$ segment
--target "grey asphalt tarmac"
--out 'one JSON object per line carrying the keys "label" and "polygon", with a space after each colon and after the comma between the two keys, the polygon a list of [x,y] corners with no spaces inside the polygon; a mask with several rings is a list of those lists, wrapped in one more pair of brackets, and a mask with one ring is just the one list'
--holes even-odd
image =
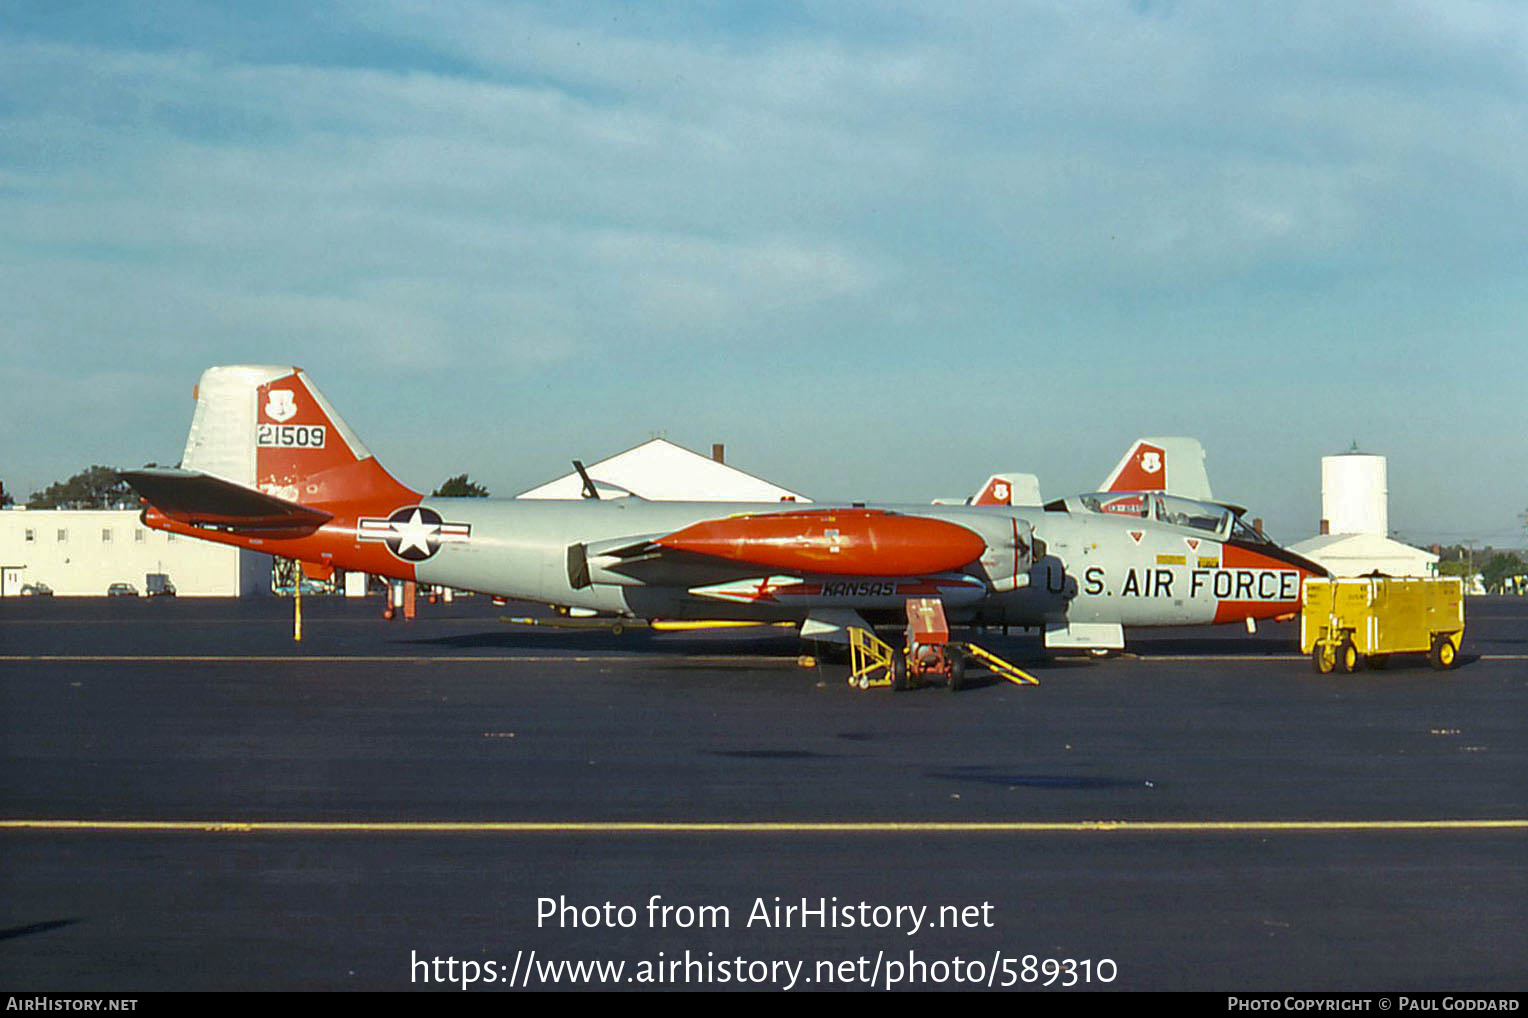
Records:
{"label": "grey asphalt tarmac", "polygon": [[[979,961],[984,985],[1040,986],[1045,958],[1089,962],[1088,989],[1523,990],[1528,942],[1528,604],[1500,599],[1471,600],[1462,668],[1437,674],[1419,658],[1355,676],[1316,676],[1295,653],[1292,625],[1131,633],[1131,655],[1105,661],[1044,659],[1032,637],[976,636],[1034,672],[1038,688],[990,681],[959,694],[849,690],[843,667],[798,668],[795,638],[779,631],[610,635],[507,627],[484,598],[423,608],[416,622],[381,623],[378,603],[306,598],[304,641],[294,645],[285,601],[0,601],[0,819],[47,824],[0,827],[0,986],[28,990],[436,988],[434,958],[477,962],[476,992],[503,992],[510,973],[533,989],[599,983],[545,970],[560,961],[625,962],[614,986],[641,986],[643,963],[685,961],[664,985],[738,987],[719,970],[758,975],[757,961],[799,963],[794,988],[885,985],[900,963],[914,987],[965,985]],[[850,905],[930,907],[921,929],[748,923],[754,904]],[[541,897],[581,906],[632,905],[630,927],[551,920],[537,923]],[[653,927],[652,895],[662,904],[728,907],[725,928]],[[975,926],[929,928],[941,905],[977,906]],[[785,986],[791,969],[775,965],[757,986]],[[140,825],[65,830],[68,821]],[[478,825],[462,831],[421,828],[434,821]],[[318,825],[298,830],[239,826],[292,822]],[[896,830],[834,826],[868,822],[910,825]]]}

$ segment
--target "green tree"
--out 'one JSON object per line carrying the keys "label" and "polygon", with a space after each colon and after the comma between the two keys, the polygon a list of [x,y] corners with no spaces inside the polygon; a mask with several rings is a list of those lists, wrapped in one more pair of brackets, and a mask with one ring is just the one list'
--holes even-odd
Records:
{"label": "green tree", "polygon": [[41,492],[33,492],[28,501],[28,507],[34,509],[90,509],[131,508],[137,505],[137,496],[121,477],[116,467],[94,465],[64,481],[53,483]]}
{"label": "green tree", "polygon": [[470,480],[468,474],[464,473],[448,479],[438,488],[432,492],[432,497],[487,497],[490,493],[487,488]]}
{"label": "green tree", "polygon": [[1498,590],[1509,577],[1528,573],[1528,565],[1519,555],[1512,553],[1498,553],[1490,557],[1481,568],[1483,582],[1488,590]]}
{"label": "green tree", "polygon": [[1456,576],[1468,579],[1477,572],[1486,555],[1490,554],[1491,548],[1479,549],[1463,544],[1441,546],[1438,570],[1440,576]]}
{"label": "green tree", "polygon": [[8,507],[14,504],[12,496],[5,490],[3,482],[0,482],[0,509]]}

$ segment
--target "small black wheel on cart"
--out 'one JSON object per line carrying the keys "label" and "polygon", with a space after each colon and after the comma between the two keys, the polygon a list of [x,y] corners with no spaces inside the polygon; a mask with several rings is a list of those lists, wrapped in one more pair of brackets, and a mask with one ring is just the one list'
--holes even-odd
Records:
{"label": "small black wheel on cart", "polygon": [[949,655],[949,666],[948,687],[951,692],[958,692],[964,685],[967,662],[966,656],[958,650],[950,650]]}
{"label": "small black wheel on cart", "polygon": [[1362,658],[1351,639],[1347,639],[1339,646],[1337,652],[1337,659],[1338,665],[1342,672],[1349,674],[1356,672],[1362,664]]}
{"label": "small black wheel on cart", "polygon": [[621,636],[624,632],[624,625],[618,621],[612,624],[609,631],[612,636]]}
{"label": "small black wheel on cart", "polygon": [[908,689],[908,666],[906,656],[901,652],[894,652],[892,657],[891,678],[891,687],[893,691],[900,692]]}
{"label": "small black wheel on cart", "polygon": [[1329,643],[1318,642],[1313,647],[1311,653],[1312,665],[1315,672],[1325,675],[1331,673],[1336,665],[1336,647]]}
{"label": "small black wheel on cart", "polygon": [[1456,662],[1457,652],[1452,640],[1447,635],[1440,635],[1434,639],[1429,655],[1429,662],[1435,670],[1447,670],[1452,668]]}

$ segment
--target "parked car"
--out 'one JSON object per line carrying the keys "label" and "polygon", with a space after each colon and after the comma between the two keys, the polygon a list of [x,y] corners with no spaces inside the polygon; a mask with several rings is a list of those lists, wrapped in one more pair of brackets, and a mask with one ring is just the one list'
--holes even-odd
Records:
{"label": "parked car", "polygon": [[39,582],[37,583],[27,584],[22,587],[20,592],[21,596],[53,596],[54,592],[51,587],[44,583]]}
{"label": "parked car", "polygon": [[110,585],[106,592],[106,597],[137,597],[139,593],[133,584],[125,582],[118,582]]}
{"label": "parked car", "polygon": [[146,588],[145,592],[147,597],[166,596],[176,596],[176,589],[166,573],[151,573],[146,575]]}

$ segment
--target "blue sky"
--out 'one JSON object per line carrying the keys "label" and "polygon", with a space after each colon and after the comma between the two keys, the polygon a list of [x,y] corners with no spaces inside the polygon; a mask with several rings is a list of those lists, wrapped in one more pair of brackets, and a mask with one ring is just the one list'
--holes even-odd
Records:
{"label": "blue sky", "polygon": [[0,479],[21,495],[89,464],[178,459],[200,370],[218,362],[301,364],[402,480],[426,488],[462,470],[507,495],[658,434],[700,450],[725,441],[732,463],[815,496],[915,501],[970,492],[993,470],[1035,471],[1048,495],[1093,488],[1137,434],[1196,434],[1218,494],[1250,505],[1286,541],[1312,534],[1320,511],[1319,457],[1351,445],[1389,455],[1392,527],[1403,536],[1520,544],[1528,490],[1523,405],[1528,366],[1528,8],[1517,2],[1025,3],[505,4],[458,0],[256,4],[8,2],[0,12]]}

